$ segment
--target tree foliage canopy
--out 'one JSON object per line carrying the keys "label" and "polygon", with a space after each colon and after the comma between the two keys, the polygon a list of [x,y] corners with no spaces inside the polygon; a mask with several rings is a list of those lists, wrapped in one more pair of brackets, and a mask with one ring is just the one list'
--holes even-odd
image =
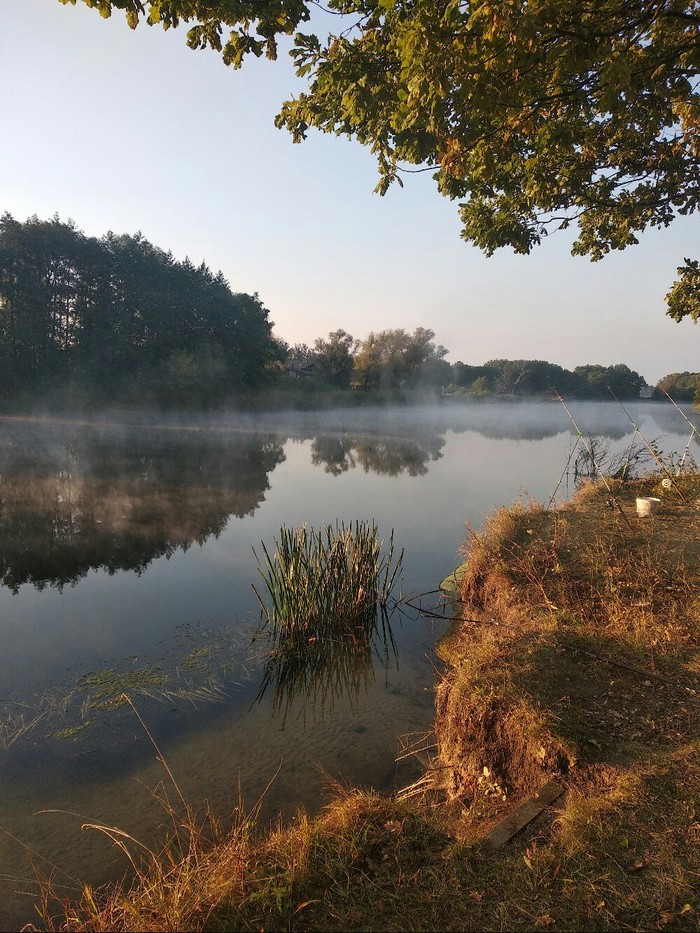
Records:
{"label": "tree foliage canopy", "polygon": [[354,373],[357,380],[365,386],[380,386],[386,388],[411,387],[424,383],[438,383],[444,381],[450,369],[449,364],[444,363],[444,373],[440,365],[448,352],[444,346],[434,344],[434,331],[418,326],[411,335],[402,328],[372,332],[360,344],[354,359]]}
{"label": "tree foliage canopy", "polygon": [[657,389],[669,394],[675,401],[692,401],[696,400],[700,401],[700,373],[685,371],[680,373],[672,373],[665,376],[658,382]]}
{"label": "tree foliage canopy", "polygon": [[[327,11],[338,15],[339,34],[296,33],[292,51],[298,74],[309,78],[309,91],[283,104],[276,121],[300,142],[310,127],[356,138],[376,154],[380,176],[377,189],[381,194],[411,166],[433,171],[440,193],[459,202],[463,237],[490,254],[504,245],[526,254],[551,231],[578,224],[573,252],[595,259],[638,242],[637,235],[648,227],[667,227],[676,216],[695,212],[700,194],[700,0],[326,0]],[[191,22],[186,41],[193,48],[210,47],[222,53],[224,61],[239,68],[246,54],[277,56],[277,36],[291,35],[310,18],[316,0],[82,0],[106,17],[115,9],[123,10],[132,28],[142,19],[167,28]],[[698,316],[698,276],[681,271],[681,285],[669,295],[671,317]]]}
{"label": "tree foliage canopy", "polygon": [[328,339],[317,338],[314,343],[313,358],[330,385],[344,388],[349,385],[353,364],[353,358],[358,346],[359,342],[344,330],[340,329],[329,333]]}
{"label": "tree foliage canopy", "polygon": [[582,399],[611,399],[611,392],[619,399],[637,399],[647,383],[642,376],[623,363],[607,366],[596,364],[579,365],[572,371],[546,361],[536,360],[491,359],[481,366],[469,366],[459,361],[451,366],[452,383],[449,390],[475,397],[494,396],[520,398],[533,397],[552,398],[554,391]]}
{"label": "tree foliage canopy", "polygon": [[72,222],[64,223],[57,216],[45,222],[34,216],[22,224],[7,213],[0,218],[0,392],[37,394],[71,386],[92,396],[102,393],[108,400],[129,395],[140,400],[201,404],[262,386],[273,374],[279,351],[271,332],[272,324],[258,296],[232,292],[222,273],[215,274],[203,263],[180,262],[142,236],[109,233],[100,239],[85,236]]}

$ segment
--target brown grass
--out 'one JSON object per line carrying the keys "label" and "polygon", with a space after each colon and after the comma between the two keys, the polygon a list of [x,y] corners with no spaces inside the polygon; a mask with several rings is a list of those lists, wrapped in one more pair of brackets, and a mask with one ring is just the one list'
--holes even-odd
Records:
{"label": "brown grass", "polygon": [[[700,736],[697,719],[700,701],[700,520],[698,475],[682,476],[669,491],[656,475],[611,489],[589,484],[562,510],[546,510],[536,505],[499,510],[478,535],[471,532],[465,545],[466,569],[461,583],[466,619],[442,645],[452,669],[438,687],[436,729],[444,792],[461,810],[457,831],[461,839],[476,842],[490,825],[553,777],[569,788],[556,819],[541,830],[537,859],[549,866],[576,865],[577,874],[560,893],[575,896],[538,901],[551,906],[519,927],[515,902],[507,907],[512,928],[607,929],[696,929],[700,855],[697,804],[700,779]],[[647,518],[637,518],[634,499],[642,494],[662,497],[661,512]],[[484,774],[505,793],[484,799]],[[509,903],[515,891],[499,872],[509,858],[493,862],[493,872],[506,884]],[[527,856],[527,878],[535,863]]]}

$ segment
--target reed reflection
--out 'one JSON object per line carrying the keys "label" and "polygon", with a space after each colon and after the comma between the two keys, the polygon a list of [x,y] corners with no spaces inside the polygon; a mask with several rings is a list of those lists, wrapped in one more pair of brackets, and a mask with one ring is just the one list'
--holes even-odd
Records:
{"label": "reed reflection", "polygon": [[398,668],[398,654],[387,609],[381,607],[375,614],[366,616],[360,621],[344,630],[329,631],[319,636],[309,636],[300,631],[285,635],[280,631],[268,634],[269,640],[260,688],[254,702],[261,703],[268,690],[272,690],[272,711],[286,722],[289,712],[296,708],[304,724],[331,713],[337,701],[348,702],[352,705],[375,681],[377,663],[387,671],[393,662]]}

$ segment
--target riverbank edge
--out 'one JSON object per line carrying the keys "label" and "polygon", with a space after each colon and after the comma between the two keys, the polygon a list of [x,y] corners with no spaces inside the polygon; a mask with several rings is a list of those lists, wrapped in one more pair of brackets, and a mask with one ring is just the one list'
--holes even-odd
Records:
{"label": "riverbank edge", "polygon": [[[184,836],[141,870],[135,886],[90,893],[45,926],[52,929],[376,930],[578,930],[697,929],[700,801],[700,736],[695,718],[700,691],[698,565],[700,479],[690,473],[668,489],[659,474],[626,484],[589,484],[565,507],[547,510],[533,503],[497,510],[480,532],[468,533],[459,583],[459,617],[438,649],[445,665],[436,688],[435,732],[416,750],[427,757],[424,778],[390,798],[355,788],[336,788],[333,800],[315,819],[300,813],[291,825],[255,829],[253,813],[241,818],[229,833],[203,832],[190,811]],[[513,834],[496,831],[553,780],[563,792]],[[643,495],[662,498],[660,514],[641,520],[634,501]]]}

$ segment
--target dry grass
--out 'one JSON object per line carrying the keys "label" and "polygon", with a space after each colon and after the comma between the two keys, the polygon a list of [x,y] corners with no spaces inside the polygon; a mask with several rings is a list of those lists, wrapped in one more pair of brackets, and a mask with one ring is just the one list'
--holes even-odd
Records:
{"label": "dry grass", "polygon": [[[549,511],[535,505],[498,511],[480,534],[471,534],[465,546],[466,571],[461,581],[466,620],[443,645],[453,668],[438,688],[436,728],[444,791],[461,810],[456,830],[462,839],[474,842],[504,814],[554,776],[568,788],[557,818],[540,828],[535,861],[531,842],[512,843],[526,867],[517,894],[505,874],[514,856],[509,852],[491,863],[491,874],[507,887],[505,907],[511,929],[697,929],[700,851],[698,788],[700,784],[700,736],[697,719],[700,703],[700,480],[696,474],[682,477],[668,490],[657,475],[608,489],[591,483],[565,508]],[[660,512],[646,519],[637,517],[634,498],[643,494],[663,498]],[[537,876],[540,892],[529,909],[523,905],[525,886]],[[484,799],[485,772],[491,785],[503,792]],[[493,915],[483,929],[499,929]]]}
{"label": "dry grass", "polygon": [[[700,702],[700,477],[693,474],[668,491],[656,476],[614,487],[615,502],[605,488],[589,485],[565,508],[549,511],[533,505],[499,511],[466,545],[467,571],[462,579],[463,617],[441,646],[450,668],[437,688],[435,735],[437,750],[426,779],[412,792],[392,798],[336,787],[330,805],[314,820],[301,813],[293,823],[255,836],[245,819],[228,836],[215,838],[190,821],[181,843],[147,859],[132,887],[87,894],[52,930],[340,930],[589,931],[698,930],[700,905],[700,735],[697,718]],[[490,828],[553,776],[567,789],[556,805],[501,849],[492,852],[483,839]],[[637,518],[633,500],[640,494],[662,497],[662,511],[646,520]]]}

